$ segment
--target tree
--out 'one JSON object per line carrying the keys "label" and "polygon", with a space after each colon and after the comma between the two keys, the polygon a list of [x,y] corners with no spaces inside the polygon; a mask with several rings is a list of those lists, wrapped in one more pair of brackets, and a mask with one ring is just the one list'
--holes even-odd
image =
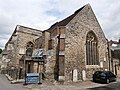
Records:
{"label": "tree", "polygon": [[119,61],[119,66],[120,64],[120,50],[119,49],[117,50],[112,51],[112,58],[118,59]]}
{"label": "tree", "polygon": [[0,55],[2,53],[2,49],[0,47]]}

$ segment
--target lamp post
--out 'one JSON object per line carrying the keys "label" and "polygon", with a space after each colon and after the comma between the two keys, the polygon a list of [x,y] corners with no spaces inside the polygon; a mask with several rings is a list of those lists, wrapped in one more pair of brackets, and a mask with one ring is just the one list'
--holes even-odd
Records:
{"label": "lamp post", "polygon": [[115,61],[115,75],[117,75],[117,66]]}

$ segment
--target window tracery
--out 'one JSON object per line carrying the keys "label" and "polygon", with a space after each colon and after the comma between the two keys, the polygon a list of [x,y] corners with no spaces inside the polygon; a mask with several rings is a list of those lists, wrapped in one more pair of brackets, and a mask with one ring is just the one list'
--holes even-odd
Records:
{"label": "window tracery", "polygon": [[87,34],[86,41],[86,64],[89,65],[98,65],[99,64],[98,55],[98,50],[97,45],[98,47],[98,41],[95,34],[93,34],[95,33],[91,31]]}

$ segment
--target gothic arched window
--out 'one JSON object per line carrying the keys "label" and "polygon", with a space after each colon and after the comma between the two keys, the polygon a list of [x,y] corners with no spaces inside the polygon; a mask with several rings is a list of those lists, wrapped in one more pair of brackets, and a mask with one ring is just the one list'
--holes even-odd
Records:
{"label": "gothic arched window", "polygon": [[31,41],[27,43],[26,50],[28,48],[32,48],[33,50],[33,46],[34,46],[32,42]]}
{"label": "gothic arched window", "polygon": [[33,43],[32,42],[28,42],[26,48],[26,56],[32,56],[33,50]]}
{"label": "gothic arched window", "polygon": [[98,50],[97,45],[98,47],[98,41],[96,36],[94,32],[93,31],[89,31],[91,32],[88,32],[86,39],[86,64],[89,65],[98,65],[99,64],[98,55]]}

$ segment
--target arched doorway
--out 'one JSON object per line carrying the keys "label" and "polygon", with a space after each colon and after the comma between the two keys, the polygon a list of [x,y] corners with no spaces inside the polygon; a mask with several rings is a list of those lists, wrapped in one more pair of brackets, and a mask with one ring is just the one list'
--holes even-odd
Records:
{"label": "arched doorway", "polygon": [[98,51],[98,41],[96,36],[94,32],[92,31],[88,32],[88,33],[86,37],[86,65],[99,65],[99,59],[98,56],[99,58]]}
{"label": "arched doorway", "polygon": [[26,63],[26,68],[27,70],[26,69],[27,73],[31,73],[33,70],[33,63],[32,58],[33,48],[34,46],[32,42],[31,41],[27,43],[26,48],[26,60],[27,58]]}

